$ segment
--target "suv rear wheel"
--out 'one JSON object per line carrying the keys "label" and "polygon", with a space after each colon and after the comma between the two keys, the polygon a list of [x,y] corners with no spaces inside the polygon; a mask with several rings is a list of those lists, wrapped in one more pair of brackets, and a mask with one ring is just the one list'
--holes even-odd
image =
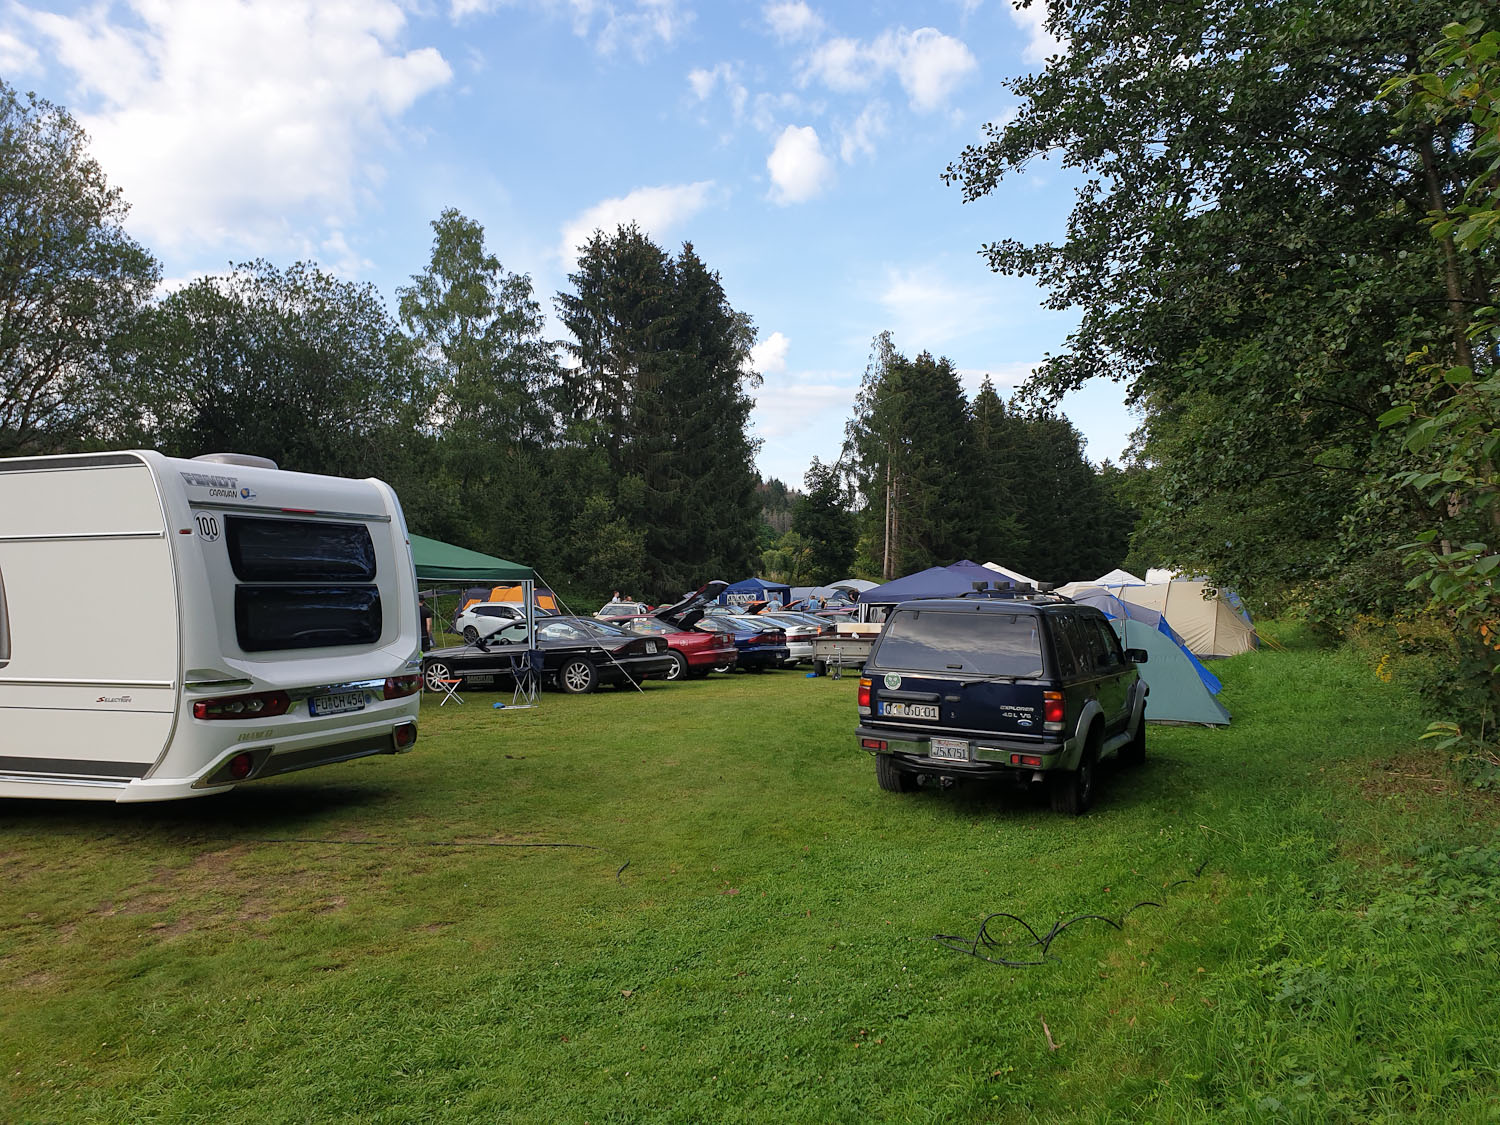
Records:
{"label": "suv rear wheel", "polygon": [[1076,770],[1056,773],[1051,778],[1051,804],[1054,811],[1076,816],[1088,811],[1092,803],[1096,778],[1098,746],[1096,738],[1091,738]]}
{"label": "suv rear wheel", "polygon": [[899,768],[890,754],[875,754],[877,784],[881,789],[890,792],[909,792],[917,788],[917,780],[913,775]]}

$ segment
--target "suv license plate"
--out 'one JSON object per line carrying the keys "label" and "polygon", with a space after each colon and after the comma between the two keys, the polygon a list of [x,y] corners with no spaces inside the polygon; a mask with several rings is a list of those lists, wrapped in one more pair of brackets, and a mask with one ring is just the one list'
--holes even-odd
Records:
{"label": "suv license plate", "polygon": [[965,762],[969,761],[969,743],[964,740],[934,738],[930,740],[929,757],[935,759]]}
{"label": "suv license plate", "polygon": [[937,705],[921,704],[911,704],[896,702],[882,702],[881,707],[881,714],[889,717],[931,720],[936,721],[939,717]]}
{"label": "suv license plate", "polygon": [[314,715],[329,715],[363,710],[366,701],[363,692],[344,692],[312,698],[309,702],[309,714]]}

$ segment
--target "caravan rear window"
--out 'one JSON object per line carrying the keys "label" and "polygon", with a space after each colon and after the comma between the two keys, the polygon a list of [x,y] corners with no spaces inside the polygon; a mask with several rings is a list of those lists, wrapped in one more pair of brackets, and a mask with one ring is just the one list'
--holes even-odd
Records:
{"label": "caravan rear window", "polygon": [[235,590],[235,621],[240,648],[247,652],[373,644],[379,640],[383,623],[379,592],[376,586],[276,586],[242,585]]}
{"label": "caravan rear window", "polygon": [[271,519],[229,515],[225,521],[225,535],[229,558],[236,577],[243,582],[316,582],[367,583],[375,580],[376,564],[374,545],[366,525],[290,519]]}
{"label": "caravan rear window", "polygon": [[370,530],[363,524],[288,518],[282,519],[229,515],[225,519],[225,541],[232,570],[240,583],[235,590],[235,625],[239,646],[245,653],[377,644],[383,628],[381,598],[375,579],[378,566]]}

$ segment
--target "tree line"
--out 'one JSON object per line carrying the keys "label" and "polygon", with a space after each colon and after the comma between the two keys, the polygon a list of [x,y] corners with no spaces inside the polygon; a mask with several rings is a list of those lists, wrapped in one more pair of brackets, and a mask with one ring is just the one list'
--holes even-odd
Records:
{"label": "tree line", "polygon": [[[143,446],[181,457],[222,450],[253,451],[299,471],[385,478],[397,488],[413,531],[527,563],[585,598],[627,588],[654,600],[674,598],[706,577],[739,577],[758,571],[808,585],[858,574],[887,575],[984,552],[1061,577],[1080,573],[1046,556],[1047,529],[1008,517],[1005,505],[1039,502],[1019,485],[1027,439],[1055,454],[1053,493],[1072,497],[1070,512],[1098,489],[1066,420],[1013,417],[990,389],[970,411],[956,385],[937,387],[952,366],[924,355],[910,365],[886,348],[869,388],[881,406],[866,422],[900,438],[901,463],[892,466],[894,526],[889,545],[875,512],[886,510],[876,444],[853,442],[834,466],[814,461],[802,492],[757,476],[749,424],[756,329],[689,243],[673,255],[632,225],[590,236],[554,305],[569,341],[545,339],[543,308],[527,275],[509,271],[486,245],[483,227],[454,209],[437,217],[426,267],[397,289],[394,314],[371,284],[346,281],[310,263],[246,262],[160,294],[161,266],[124,228],[128,205],[88,154],[85,133],[65,109],[0,85],[0,455]],[[1069,556],[1087,570],[1098,543]]]}
{"label": "tree line", "polygon": [[255,452],[299,471],[384,478],[396,487],[413,531],[527,563],[585,598],[623,587],[670,599],[709,576],[743,576],[759,562],[756,445],[748,435],[754,325],[730,305],[720,280],[687,243],[671,255],[633,226],[591,236],[555,305],[574,342],[561,346],[545,338],[542,309],[528,276],[508,271],[486,245],[481,225],[451,209],[434,221],[431,259],[398,293],[394,316],[373,286],[340,279],[311,263],[248,262],[159,295],[160,265],[123,227],[128,205],[88,154],[84,132],[65,109],[0,86],[0,456],[115,447],[147,447],[180,457],[225,450]]}

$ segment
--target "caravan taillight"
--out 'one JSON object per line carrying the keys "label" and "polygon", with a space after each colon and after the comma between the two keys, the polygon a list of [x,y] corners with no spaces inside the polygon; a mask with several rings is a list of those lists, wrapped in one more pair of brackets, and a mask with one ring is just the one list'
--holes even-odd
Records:
{"label": "caravan taillight", "polygon": [[387,678],[384,683],[383,698],[388,700],[405,697],[417,693],[422,687],[422,678],[418,673]]}
{"label": "caravan taillight", "polygon": [[292,701],[286,692],[275,692],[240,695],[197,701],[193,702],[193,715],[194,719],[215,720],[257,719],[287,714]]}

